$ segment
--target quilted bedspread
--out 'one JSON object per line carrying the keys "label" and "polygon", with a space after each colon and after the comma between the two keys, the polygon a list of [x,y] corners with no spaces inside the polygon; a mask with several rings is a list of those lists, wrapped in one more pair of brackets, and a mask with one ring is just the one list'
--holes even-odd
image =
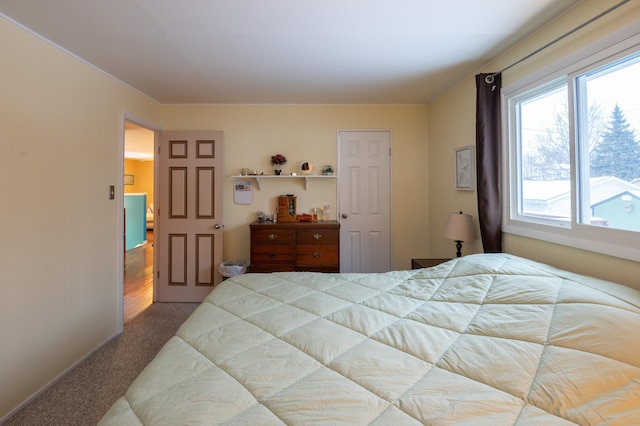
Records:
{"label": "quilted bedspread", "polygon": [[640,424],[640,292],[622,286],[571,273],[506,254],[485,254],[462,257],[432,268],[373,274],[328,274],[301,272],[239,275],[218,285],[100,422],[104,425],[179,425],[214,424],[281,425],[306,424],[391,425],[442,424],[493,425]]}

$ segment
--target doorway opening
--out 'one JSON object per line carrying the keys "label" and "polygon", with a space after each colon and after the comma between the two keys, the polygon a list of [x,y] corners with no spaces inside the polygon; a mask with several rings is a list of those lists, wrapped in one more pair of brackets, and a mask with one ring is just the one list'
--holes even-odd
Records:
{"label": "doorway opening", "polygon": [[155,132],[130,121],[125,121],[124,130],[124,184],[123,188],[124,210],[124,242],[123,317],[125,323],[132,319],[153,303],[154,297],[154,240],[155,210],[154,187],[155,183],[154,148]]}

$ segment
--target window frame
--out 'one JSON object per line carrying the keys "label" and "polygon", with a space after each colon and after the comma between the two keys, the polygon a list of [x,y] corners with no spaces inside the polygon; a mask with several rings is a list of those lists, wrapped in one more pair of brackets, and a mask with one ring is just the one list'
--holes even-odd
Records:
{"label": "window frame", "polygon": [[[640,33],[630,25],[584,48],[541,70],[519,80],[503,88],[501,92],[502,99],[503,161],[503,232],[578,248],[599,253],[636,261],[640,261],[640,232],[594,226],[580,223],[578,204],[581,198],[577,196],[581,192],[578,165],[578,157],[585,158],[575,141],[577,122],[575,111],[578,100],[574,87],[577,77],[602,66],[633,54],[640,52]],[[571,200],[571,220],[562,224],[558,221],[521,215],[519,209],[522,199],[518,196],[521,192],[518,164],[520,160],[519,146],[516,142],[516,132],[520,129],[515,112],[516,101],[532,91],[543,93],[544,89],[559,83],[567,83],[568,104],[571,168],[570,176]]]}

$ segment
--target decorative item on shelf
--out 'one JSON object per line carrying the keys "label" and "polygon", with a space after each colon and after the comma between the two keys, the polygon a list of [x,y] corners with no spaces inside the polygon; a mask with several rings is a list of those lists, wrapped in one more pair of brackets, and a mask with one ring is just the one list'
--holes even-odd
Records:
{"label": "decorative item on shelf", "polygon": [[287,163],[287,160],[285,156],[281,154],[277,154],[271,157],[271,163],[274,167],[274,172],[276,175],[280,175],[282,170],[281,166]]}
{"label": "decorative item on shelf", "polygon": [[334,171],[334,169],[332,165],[324,165],[322,169],[322,175],[329,176],[333,175]]}
{"label": "decorative item on shelf", "polygon": [[445,228],[444,237],[454,240],[456,242],[457,254],[456,252],[457,257],[461,257],[462,241],[470,241],[474,239],[474,233],[471,215],[465,214],[461,211],[458,213],[450,213]]}
{"label": "decorative item on shelf", "polygon": [[313,170],[314,167],[312,163],[310,162],[302,162],[300,165],[300,170],[301,174],[306,175],[311,174]]}

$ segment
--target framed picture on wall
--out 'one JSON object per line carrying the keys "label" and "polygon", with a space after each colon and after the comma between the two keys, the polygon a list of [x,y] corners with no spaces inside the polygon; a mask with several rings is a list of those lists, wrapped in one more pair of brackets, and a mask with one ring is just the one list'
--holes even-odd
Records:
{"label": "framed picture on wall", "polygon": [[474,147],[472,145],[455,149],[455,189],[459,190],[470,191],[474,191],[475,171],[475,164]]}
{"label": "framed picture on wall", "polygon": [[134,175],[132,174],[124,174],[124,185],[134,185]]}

